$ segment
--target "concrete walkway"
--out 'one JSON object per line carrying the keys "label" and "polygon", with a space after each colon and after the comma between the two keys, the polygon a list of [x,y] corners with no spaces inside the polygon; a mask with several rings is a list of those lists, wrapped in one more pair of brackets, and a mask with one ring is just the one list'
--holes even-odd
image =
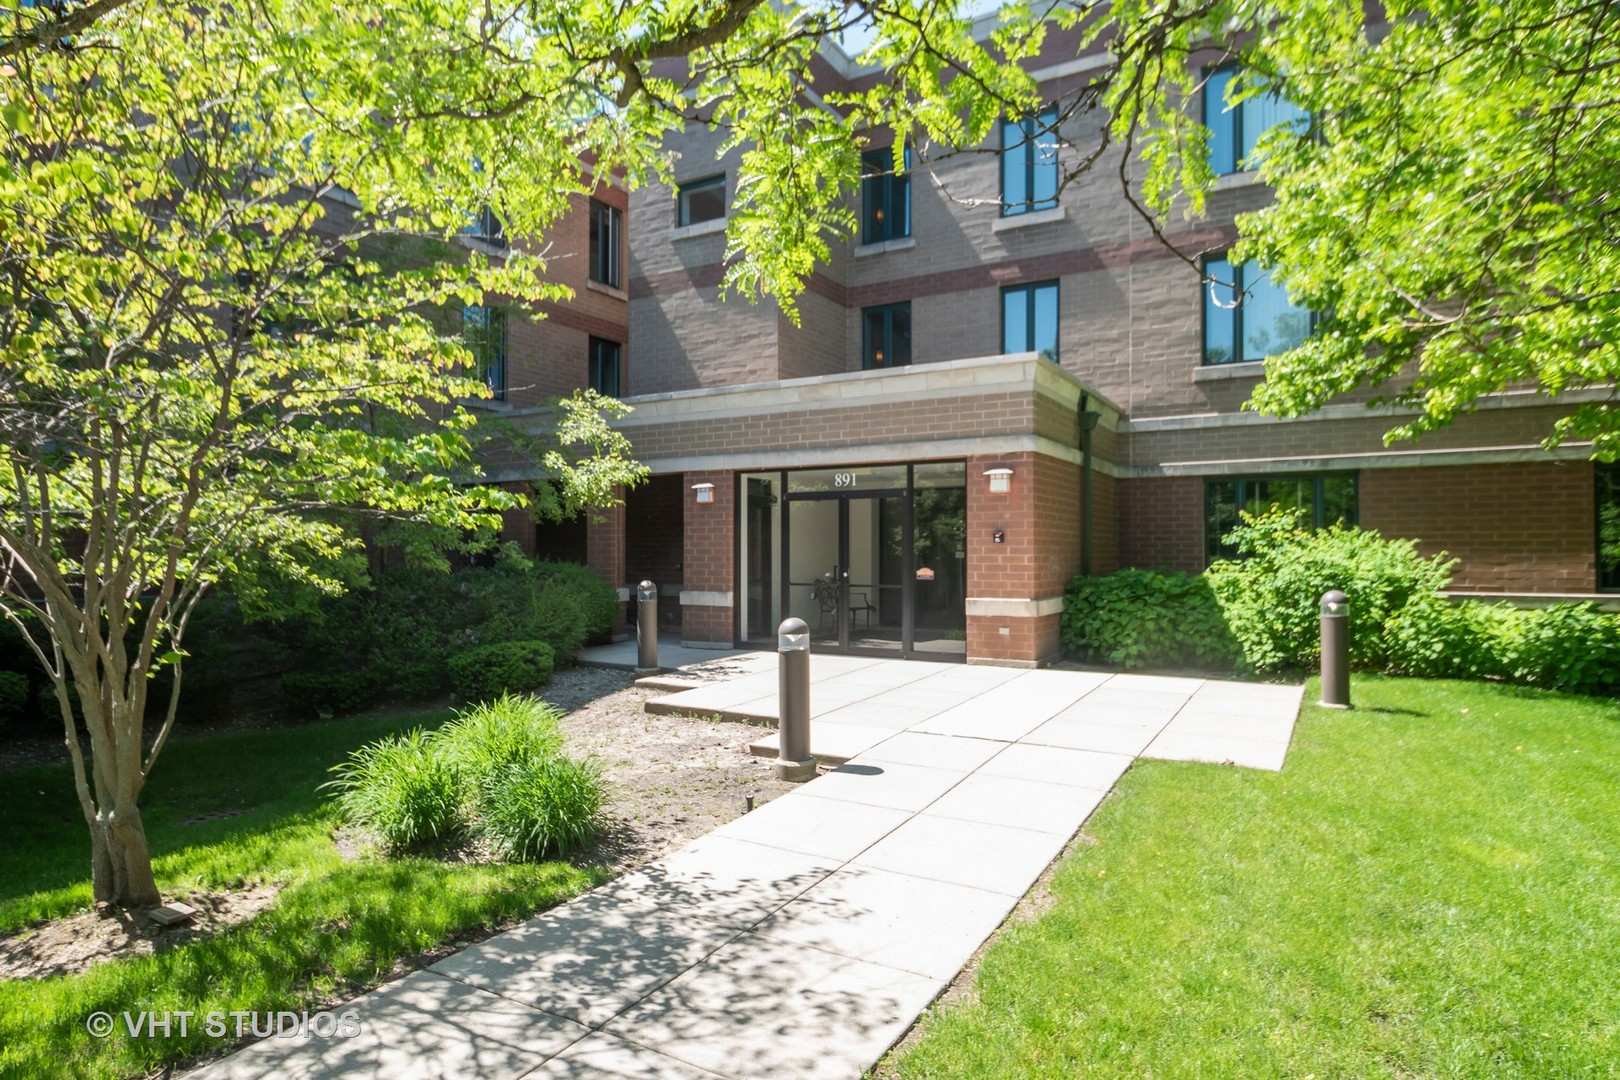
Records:
{"label": "concrete walkway", "polygon": [[[1302,695],[1302,687],[816,656],[814,662],[812,749],[840,742],[848,762],[637,872],[350,1003],[365,1030],[354,1039],[266,1039],[194,1075],[207,1077],[450,1076],[561,1078],[856,1078],[871,1067],[950,981],[1057,855],[1136,756],[1217,761],[1280,769]],[[774,706],[774,671],[756,670],[660,699],[659,708],[763,716]]]}

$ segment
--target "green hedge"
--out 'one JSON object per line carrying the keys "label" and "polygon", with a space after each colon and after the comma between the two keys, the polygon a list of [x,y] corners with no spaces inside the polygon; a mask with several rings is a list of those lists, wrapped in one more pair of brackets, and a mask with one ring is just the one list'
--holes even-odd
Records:
{"label": "green hedge", "polygon": [[548,682],[554,669],[554,654],[551,646],[542,641],[514,641],[476,647],[452,657],[448,665],[451,682],[456,694],[470,702],[483,702],[514,693],[526,693]]}
{"label": "green hedge", "polygon": [[1534,610],[1448,599],[1440,594],[1449,584],[1452,560],[1420,557],[1412,540],[1385,540],[1376,531],[1350,528],[1304,529],[1288,514],[1250,519],[1229,535],[1243,558],[1215,563],[1201,576],[1128,569],[1103,578],[1075,577],[1066,591],[1062,641],[1071,656],[1125,668],[1191,668],[1225,674],[1297,673],[1319,665],[1319,597],[1329,589],[1342,588],[1350,598],[1351,662],[1356,669],[1433,677],[1491,678],[1579,693],[1620,694],[1620,614],[1606,613],[1590,603],[1565,603]]}
{"label": "green hedge", "polygon": [[447,572],[398,568],[377,575],[371,586],[325,602],[312,617],[287,620],[273,629],[279,645],[283,696],[290,707],[306,713],[349,712],[368,707],[384,695],[418,699],[440,693],[452,685],[448,658],[481,646],[521,641],[546,643],[553,658],[568,656],[587,640],[610,629],[619,609],[618,591],[587,568],[578,564],[534,561],[509,548],[490,566]]}

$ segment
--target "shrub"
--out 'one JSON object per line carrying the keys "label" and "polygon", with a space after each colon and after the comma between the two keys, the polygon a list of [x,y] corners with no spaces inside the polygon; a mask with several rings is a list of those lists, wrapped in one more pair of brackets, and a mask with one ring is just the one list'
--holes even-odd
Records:
{"label": "shrub", "polygon": [[508,694],[465,710],[438,731],[436,741],[441,753],[464,776],[478,783],[510,766],[527,765],[561,750],[560,710],[536,698]]}
{"label": "shrub", "polygon": [[409,851],[459,834],[465,826],[461,782],[456,770],[437,750],[434,737],[418,729],[406,735],[381,739],[355,750],[348,761],[333,768],[338,777],[322,786],[335,790],[339,808],[345,820],[373,831],[390,852]]}
{"label": "shrub", "polygon": [[1228,671],[1238,663],[1238,651],[1207,581],[1200,576],[1131,569],[1100,578],[1075,576],[1066,591],[1062,623],[1062,643],[1072,654],[1129,669],[1148,667],[1192,667]]}
{"label": "shrub", "polygon": [[28,703],[30,686],[26,676],[10,671],[0,671],[0,730],[11,721],[23,715]]}
{"label": "shrub", "polygon": [[586,845],[600,832],[601,791],[599,766],[594,761],[577,761],[555,753],[531,761],[505,766],[492,776],[487,785],[488,796],[481,807],[485,835],[504,857],[516,860],[538,859],[547,854],[565,855]]}
{"label": "shrub", "polygon": [[1248,668],[1262,672],[1314,666],[1319,654],[1320,595],[1331,589],[1341,589],[1351,598],[1351,660],[1358,669],[1382,669],[1388,659],[1383,629],[1390,616],[1414,600],[1430,598],[1448,585],[1453,561],[1441,555],[1427,559],[1417,554],[1414,540],[1386,540],[1375,531],[1337,526],[1319,530],[1302,528],[1298,513],[1278,512],[1248,519],[1229,536],[1244,559],[1216,562],[1205,573]]}
{"label": "shrub", "polygon": [[548,681],[554,666],[554,654],[550,645],[543,641],[514,641],[476,647],[454,656],[449,663],[450,678],[456,693],[467,700],[475,702],[493,699],[509,693],[530,691]]}
{"label": "shrub", "polygon": [[285,673],[280,680],[283,697],[289,708],[306,715],[355,712],[373,706],[390,686],[389,673],[377,664],[364,663],[348,668],[319,668],[315,670],[298,670]]}
{"label": "shrub", "polygon": [[534,564],[534,571],[546,584],[547,588],[561,590],[575,597],[583,617],[583,630],[587,636],[603,635],[610,631],[619,614],[621,601],[616,587],[585,566],[577,563],[541,561]]}
{"label": "shrub", "polygon": [[1539,609],[1516,611],[1512,619],[1501,621],[1495,644],[1509,678],[1519,682],[1575,693],[1600,694],[1620,694],[1620,616],[1603,613],[1592,603],[1562,603]]}
{"label": "shrub", "polygon": [[1470,602],[1455,603],[1442,596],[1418,598],[1391,614],[1382,628],[1386,670],[1392,673],[1435,678],[1476,678],[1495,677],[1506,674],[1498,648],[1502,624],[1516,613],[1504,606],[1500,608]]}

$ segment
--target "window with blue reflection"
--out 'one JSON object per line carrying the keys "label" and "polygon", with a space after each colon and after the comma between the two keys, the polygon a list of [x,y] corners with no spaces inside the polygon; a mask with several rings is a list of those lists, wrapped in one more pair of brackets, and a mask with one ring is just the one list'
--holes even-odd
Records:
{"label": "window with blue reflection", "polygon": [[1254,262],[1234,266],[1227,258],[1206,260],[1205,271],[1210,281],[1204,284],[1204,364],[1211,365],[1262,360],[1287,351],[1303,343],[1312,331],[1313,319],[1311,311],[1291,301],[1286,290]]}
{"label": "window with blue reflection", "polygon": [[1235,105],[1229,101],[1228,94],[1238,69],[1231,67],[1215,69],[1207,78],[1204,90],[1204,124],[1211,131],[1210,166],[1218,176],[1233,173],[1254,167],[1249,160],[1261,136],[1274,127],[1285,125],[1302,134],[1309,128],[1309,114],[1274,92],[1256,94]]}
{"label": "window with blue reflection", "polygon": [[1003,352],[1008,354],[1035,352],[1043,359],[1056,362],[1058,358],[1059,289],[1057,280],[1003,288],[1002,292],[1003,322]]}
{"label": "window with blue reflection", "polygon": [[1033,116],[1004,120],[1002,126],[1002,217],[1057,207],[1058,173],[1057,109],[1054,105]]}

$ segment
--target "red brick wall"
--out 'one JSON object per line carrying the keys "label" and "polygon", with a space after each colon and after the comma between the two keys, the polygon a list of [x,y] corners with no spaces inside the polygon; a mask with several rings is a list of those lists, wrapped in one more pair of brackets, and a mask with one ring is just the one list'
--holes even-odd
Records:
{"label": "red brick wall", "polygon": [[1359,521],[1389,537],[1417,538],[1424,555],[1445,551],[1462,561],[1453,570],[1453,587],[1466,590],[1518,592],[1592,592],[1596,587],[1594,479],[1590,461],[1364,470],[1359,475]]}
{"label": "red brick wall", "polygon": [[[501,541],[515,543],[528,555],[534,556],[536,552],[536,536],[535,525],[529,506],[503,511],[500,535]],[[532,498],[532,488],[529,484],[500,484],[503,489],[520,492]]]}
{"label": "red brick wall", "polygon": [[1117,483],[1118,545],[1118,566],[1179,570],[1195,574],[1203,568],[1204,482],[1201,477],[1128,478]]}
{"label": "red brick wall", "polygon": [[682,585],[684,556],[683,519],[690,494],[679,475],[654,476],[647,484],[628,493],[625,508],[627,581],[651,580],[661,587]]}
{"label": "red brick wall", "polygon": [[1112,476],[1093,470],[1091,481],[1092,575],[1099,576],[1110,574],[1120,567],[1119,536],[1120,519],[1118,503],[1120,483]]}
{"label": "red brick wall", "polygon": [[[626,586],[625,564],[624,515],[622,506],[609,509],[587,511],[587,565],[616,589]],[[624,634],[627,625],[622,601],[612,632],[616,636]]]}
{"label": "red brick wall", "polygon": [[[1079,566],[1079,467],[1031,451],[994,457],[972,457],[967,461],[968,599],[1038,600],[1061,595],[1063,585]],[[967,623],[967,655],[972,660],[1004,660],[1034,662],[1050,658],[1059,651],[1059,616],[1022,617],[968,614]],[[991,494],[984,471],[1002,466],[1014,469],[1008,494]],[[997,545],[992,536],[1000,528],[1006,541]]]}
{"label": "red brick wall", "polygon": [[[687,500],[684,511],[684,547],[683,588],[690,591],[731,592],[734,588],[734,515],[733,474],[726,472],[684,473],[683,498]],[[735,625],[732,606],[682,605],[682,637],[688,641],[711,643],[735,641]],[[700,483],[714,483],[714,502],[699,506],[691,487]]]}

